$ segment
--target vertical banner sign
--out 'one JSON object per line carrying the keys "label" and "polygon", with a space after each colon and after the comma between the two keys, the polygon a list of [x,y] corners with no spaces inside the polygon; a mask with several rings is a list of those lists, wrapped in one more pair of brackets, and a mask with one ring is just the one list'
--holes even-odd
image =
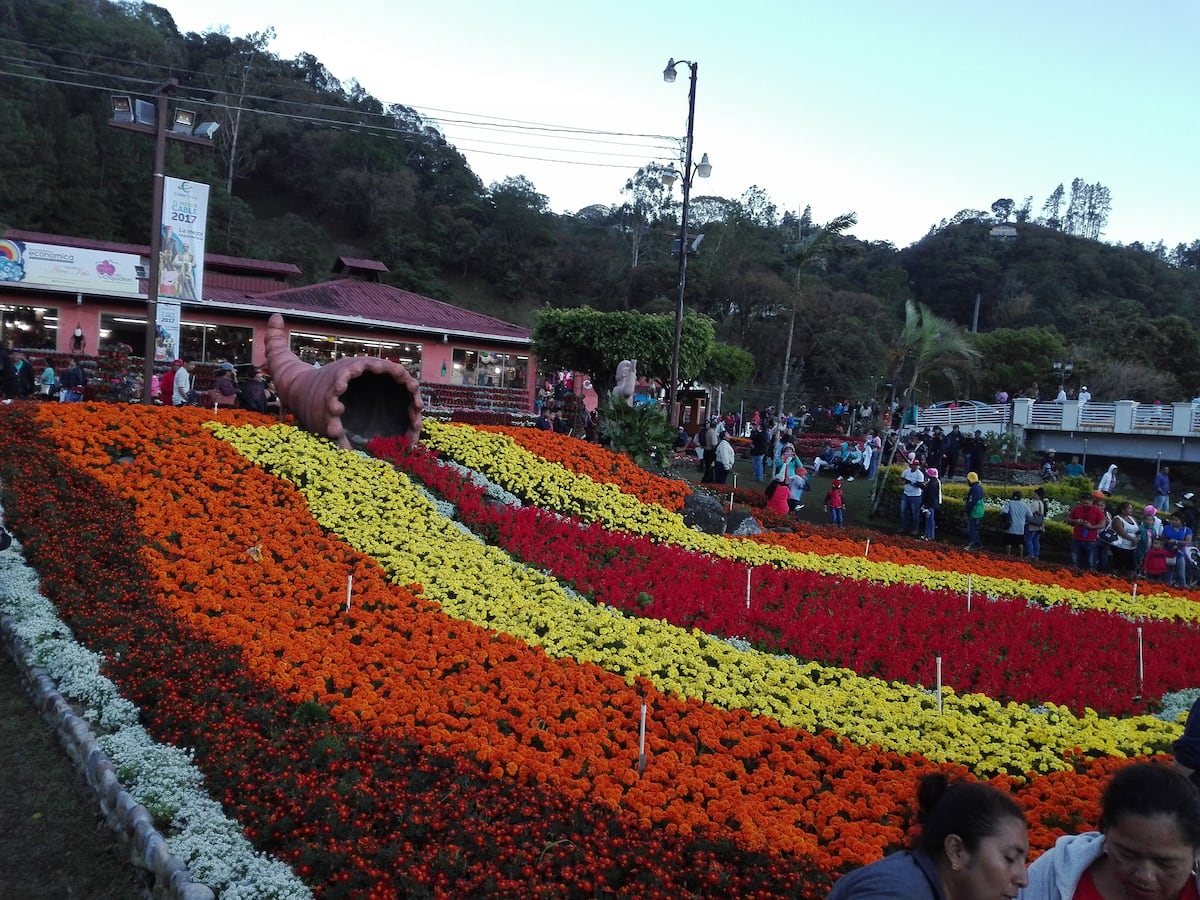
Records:
{"label": "vertical banner sign", "polygon": [[156,325],[155,362],[169,362],[179,357],[179,340],[181,315],[179,302],[167,299],[160,299],[156,307]]}
{"label": "vertical banner sign", "polygon": [[165,176],[164,183],[160,260],[159,297],[194,300],[203,297],[202,287],[207,209],[209,185]]}

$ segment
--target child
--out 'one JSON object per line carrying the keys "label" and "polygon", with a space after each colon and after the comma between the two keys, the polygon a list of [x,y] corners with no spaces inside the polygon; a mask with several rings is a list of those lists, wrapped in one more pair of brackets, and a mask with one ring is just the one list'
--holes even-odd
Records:
{"label": "child", "polygon": [[842,489],[842,482],[840,478],[835,478],[832,483],[830,489],[827,493],[824,502],[824,508],[830,515],[831,523],[841,527],[844,523],[844,499]]}
{"label": "child", "polygon": [[807,474],[805,468],[801,468],[787,478],[789,497],[788,502],[789,510],[794,514],[799,510],[804,508],[803,495],[807,487]]}
{"label": "child", "polygon": [[781,515],[787,515],[789,511],[789,503],[790,493],[786,485],[772,478],[765,487],[765,492],[767,499],[766,509]]}
{"label": "child", "polygon": [[1168,568],[1168,561],[1174,554],[1166,549],[1162,537],[1155,537],[1152,544],[1145,557],[1143,567],[1146,577],[1151,580],[1162,581]]}

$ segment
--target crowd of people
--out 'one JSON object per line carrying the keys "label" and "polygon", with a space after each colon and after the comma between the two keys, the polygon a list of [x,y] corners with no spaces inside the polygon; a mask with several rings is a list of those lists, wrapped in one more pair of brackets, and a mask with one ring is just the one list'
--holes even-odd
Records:
{"label": "crowd of people", "polygon": [[[161,405],[237,406],[262,413],[279,409],[279,400],[268,375],[263,369],[255,369],[248,377],[239,379],[236,367],[228,361],[219,362],[214,372],[213,388],[199,392],[195,386],[195,362],[177,358],[171,365],[157,365],[150,383],[151,400]],[[39,373],[35,373],[32,364],[23,352],[0,347],[0,397],[5,402],[35,399],[80,402],[89,397],[89,387],[99,382],[86,368],[82,357],[76,356],[60,373],[48,361]],[[99,379],[105,398],[136,402],[142,398],[144,381],[141,374],[129,368],[123,368],[104,379]]]}
{"label": "crowd of people", "polygon": [[1025,900],[1199,900],[1200,888],[1200,701],[1196,701],[1188,715],[1183,736],[1175,743],[1173,763],[1143,762],[1120,767],[1110,778],[1103,791],[1095,831],[1065,834],[1027,868],[1029,845],[1027,818],[1010,794],[985,783],[953,780],[939,773],[924,776],[918,785],[916,823],[920,827],[908,849],[846,874],[836,882],[827,900],[993,900],[1004,897]]}

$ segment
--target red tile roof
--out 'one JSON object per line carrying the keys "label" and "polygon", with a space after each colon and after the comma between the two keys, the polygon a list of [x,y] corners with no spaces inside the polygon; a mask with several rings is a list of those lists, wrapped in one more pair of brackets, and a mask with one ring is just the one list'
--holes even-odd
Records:
{"label": "red tile roof", "polygon": [[429,332],[441,332],[461,336],[482,336],[528,342],[531,336],[530,329],[385,284],[347,278],[267,293],[250,294],[229,290],[220,296],[206,287],[206,299],[295,312],[302,315],[306,312],[349,321],[357,319]]}

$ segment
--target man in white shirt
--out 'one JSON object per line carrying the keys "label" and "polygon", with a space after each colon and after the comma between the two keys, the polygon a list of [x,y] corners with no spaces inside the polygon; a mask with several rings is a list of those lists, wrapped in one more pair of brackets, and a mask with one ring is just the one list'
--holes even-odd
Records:
{"label": "man in white shirt", "polygon": [[1081,387],[1077,398],[1081,405],[1091,400],[1091,395],[1086,385],[1081,386]]}
{"label": "man in white shirt", "polygon": [[188,359],[176,372],[173,385],[172,398],[172,405],[177,406],[189,405],[194,402],[195,396],[192,386],[192,373],[194,369],[194,363]]}
{"label": "man in white shirt", "polygon": [[901,533],[919,536],[922,526],[920,512],[925,476],[921,470],[919,458],[914,454],[908,456],[909,468],[902,473],[901,478],[904,484],[900,510],[900,526]]}
{"label": "man in white shirt", "polygon": [[715,484],[725,485],[728,474],[732,469],[735,463],[736,456],[727,435],[722,431],[715,449]]}

